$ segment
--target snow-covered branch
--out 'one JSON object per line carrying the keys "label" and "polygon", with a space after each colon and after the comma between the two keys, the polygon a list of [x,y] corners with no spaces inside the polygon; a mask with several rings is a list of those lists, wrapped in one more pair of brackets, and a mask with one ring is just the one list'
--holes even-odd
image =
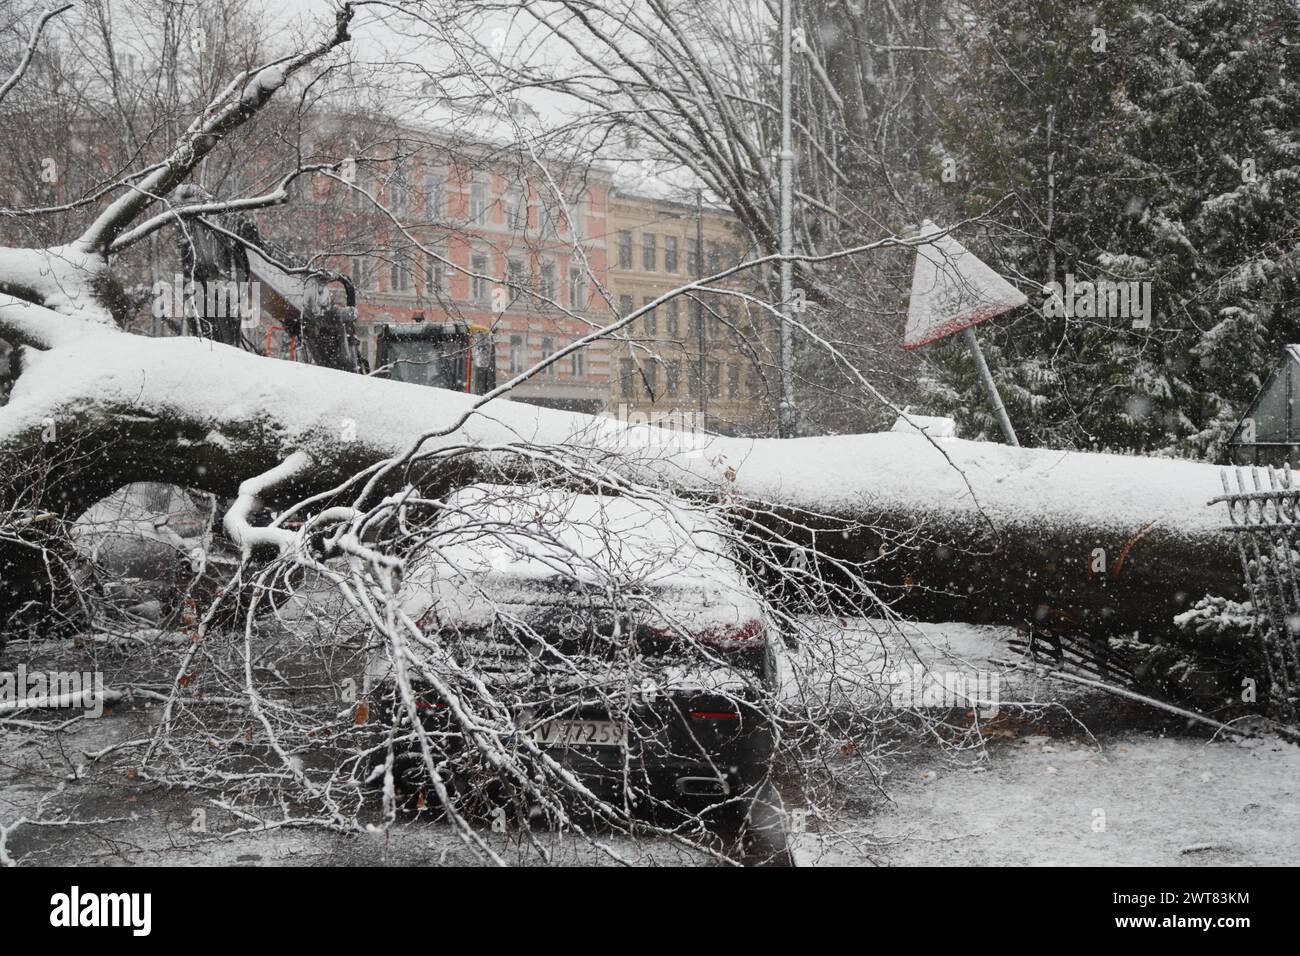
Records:
{"label": "snow-covered branch", "polygon": [[29,41],[19,62],[11,74],[0,86],[0,102],[2,102],[12,89],[22,78],[28,70],[44,29],[49,22],[64,12],[72,8],[73,4],[67,3],[49,10],[42,15],[33,29]]}
{"label": "snow-covered branch", "polygon": [[103,253],[111,249],[114,241],[142,211],[177,187],[214,147],[258,112],[295,73],[319,59],[350,39],[348,29],[354,13],[352,4],[344,4],[339,9],[332,32],[315,47],[257,69],[243,72],[232,80],[185,132],[168,157],[152,172],[137,183],[126,183],[124,194],[108,206],[80,236],[73,245],[88,252]]}

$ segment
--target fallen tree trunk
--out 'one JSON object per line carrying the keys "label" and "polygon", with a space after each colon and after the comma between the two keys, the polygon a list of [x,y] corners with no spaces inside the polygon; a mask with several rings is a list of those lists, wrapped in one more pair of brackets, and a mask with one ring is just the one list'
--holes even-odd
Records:
{"label": "fallen tree trunk", "polygon": [[867,574],[900,611],[926,619],[1035,623],[1048,630],[1078,628],[1093,634],[1169,628],[1172,615],[1207,592],[1235,596],[1242,589],[1234,551],[1208,501],[1221,487],[1217,468],[1188,462],[1032,449],[894,433],[785,440],[687,436],[498,399],[483,404],[474,396],[270,359],[195,338],[144,339],[0,296],[0,335],[25,343],[10,403],[0,410],[0,456],[24,462],[75,446],[47,504],[71,516],[131,480],[165,481],[233,498],[244,482],[294,457],[295,467],[266,503],[273,508],[336,488],[356,473],[419,448],[424,460],[396,471],[377,491],[403,485],[417,472],[427,492],[477,478],[526,475],[546,450],[560,447],[610,474],[736,502],[791,542],[784,559],[837,558],[870,563]]}

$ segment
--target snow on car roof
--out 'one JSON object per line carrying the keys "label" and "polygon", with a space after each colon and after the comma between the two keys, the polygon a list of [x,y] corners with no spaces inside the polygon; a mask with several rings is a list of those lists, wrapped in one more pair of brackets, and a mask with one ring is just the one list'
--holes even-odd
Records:
{"label": "snow on car roof", "polygon": [[715,517],[684,504],[639,497],[585,494],[561,489],[482,484],[465,487],[445,498],[437,533],[425,553],[413,561],[407,576],[411,591],[434,593],[459,622],[489,614],[491,604],[546,604],[545,586],[588,586],[599,595],[608,585],[651,594],[664,608],[698,623],[704,618],[730,621],[761,617],[761,601],[731,560],[725,526]]}
{"label": "snow on car roof", "polygon": [[618,579],[647,576],[660,581],[666,576],[699,578],[724,572],[727,579],[737,576],[724,554],[727,547],[720,532],[725,530],[702,512],[662,501],[624,496],[584,494],[565,490],[495,485],[475,485],[459,490],[447,498],[438,547],[443,557],[459,566],[526,577],[551,577],[561,570],[584,582],[603,583],[610,575]]}

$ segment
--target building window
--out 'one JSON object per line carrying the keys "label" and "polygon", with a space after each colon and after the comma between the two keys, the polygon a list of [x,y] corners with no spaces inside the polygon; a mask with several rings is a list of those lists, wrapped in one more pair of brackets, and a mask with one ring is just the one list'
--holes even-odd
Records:
{"label": "building window", "polygon": [[728,398],[734,400],[740,398],[740,374],[741,370],[739,365],[731,362],[728,366]]}
{"label": "building window", "polygon": [[447,268],[444,260],[433,254],[427,254],[425,268],[425,291],[432,293],[441,293],[446,290]]}
{"label": "building window", "polygon": [[688,370],[687,385],[688,396],[693,398],[699,396],[701,370],[699,361],[690,361]]}
{"label": "building window", "polygon": [[[555,340],[551,337],[544,337],[541,339],[542,359],[545,360],[551,357],[555,352]],[[543,370],[543,375],[547,377],[555,377],[556,373],[555,364],[553,363]]]}
{"label": "building window", "polygon": [[708,362],[708,378],[709,396],[712,398],[719,398],[721,394],[720,381],[720,362]]}
{"label": "building window", "polygon": [[544,263],[540,265],[539,282],[539,291],[541,296],[553,303],[557,296],[556,279],[556,271],[553,263]]}
{"label": "building window", "polygon": [[707,257],[707,273],[711,275],[721,271],[719,244],[715,241],[711,240],[706,243]]}
{"label": "building window", "polygon": [[469,217],[472,222],[480,224],[486,224],[489,206],[487,185],[480,182],[473,182],[470,189]]}
{"label": "building window", "polygon": [[634,362],[630,359],[621,359],[619,364],[620,372],[620,389],[622,394],[626,397],[632,397],[634,388]]}
{"label": "building window", "polygon": [[750,399],[758,399],[764,390],[764,382],[761,372],[757,369],[752,369],[748,376],[748,390]]}
{"label": "building window", "polygon": [[523,192],[517,187],[511,187],[506,190],[503,196],[503,201],[505,224],[508,229],[518,231],[526,229],[527,225],[527,206],[524,200]]}
{"label": "building window", "polygon": [[676,339],[679,334],[679,319],[680,305],[678,299],[674,298],[669,301],[666,305],[667,312],[666,323],[666,333],[669,338]]}
{"label": "building window", "polygon": [[702,268],[702,264],[700,260],[699,245],[698,240],[692,237],[687,239],[686,246],[688,266],[693,274],[699,274]]}
{"label": "building window", "polygon": [[427,174],[424,182],[425,196],[425,214],[431,220],[441,218],[444,214],[445,205],[444,196],[444,180],[442,176],[434,174]]}
{"label": "building window", "polygon": [[408,213],[410,208],[410,189],[403,174],[399,171],[394,171],[389,178],[388,187],[390,210],[393,214],[400,217]]}
{"label": "building window", "polygon": [[524,371],[524,337],[519,334],[511,334],[509,340],[509,350],[508,354],[509,370],[512,376],[520,374]]}
{"label": "building window", "polygon": [[657,235],[648,232],[642,234],[642,268],[646,271],[655,271],[657,267]]}
{"label": "building window", "polygon": [[580,267],[571,267],[569,273],[569,301],[571,309],[580,310],[586,308],[586,283],[583,271]]}
{"label": "building window", "polygon": [[367,195],[370,190],[370,174],[364,167],[358,165],[355,170],[351,193],[351,204],[354,209],[363,210],[371,207],[371,202]]}
{"label": "building window", "polygon": [[620,317],[625,318],[634,311],[634,301],[632,296],[627,294],[623,294],[619,296],[619,309]]}
{"label": "building window", "polygon": [[492,279],[488,274],[490,270],[490,262],[488,254],[476,253],[471,256],[470,268],[471,272],[471,298],[476,301],[485,303],[490,299],[491,293]]}
{"label": "building window", "polygon": [[618,264],[620,269],[631,270],[633,266],[633,239],[631,231],[623,230],[618,232]]}
{"label": "building window", "polygon": [[[645,334],[649,336],[653,336],[657,335],[658,327],[656,310],[651,309],[644,313],[643,321]],[[648,306],[655,299],[648,296],[643,299],[643,305]]]}
{"label": "building window", "polygon": [[524,294],[526,282],[526,272],[523,260],[516,258],[509,258],[507,264],[507,287],[512,301],[516,300]]}
{"label": "building window", "polygon": [[681,373],[681,362],[677,360],[673,360],[666,363],[666,376],[665,391],[668,397],[675,397],[679,394]]}
{"label": "building window", "polygon": [[358,256],[352,258],[352,280],[356,289],[372,289],[374,285],[374,277],[375,273],[372,260],[365,256]]}
{"label": "building window", "polygon": [[708,338],[713,339],[718,339],[720,332],[720,319],[716,309],[711,309],[708,314],[707,319],[707,330]]}
{"label": "building window", "polygon": [[571,377],[575,379],[585,378],[586,374],[586,354],[584,349],[579,349],[571,353]]}
{"label": "building window", "polygon": [[396,293],[405,293],[410,292],[413,286],[412,275],[403,265],[400,261],[395,260],[390,265],[390,291]]}
{"label": "building window", "polygon": [[664,271],[675,274],[679,271],[678,252],[678,239],[676,236],[668,235],[664,237]]}
{"label": "building window", "polygon": [[585,206],[586,200],[585,195],[580,195],[568,200],[568,217],[571,227],[571,238],[575,240],[585,238],[586,232],[586,211]]}
{"label": "building window", "polygon": [[650,400],[654,401],[658,387],[657,377],[658,365],[658,360],[656,358],[645,363],[641,369],[644,380],[644,385],[646,393]]}

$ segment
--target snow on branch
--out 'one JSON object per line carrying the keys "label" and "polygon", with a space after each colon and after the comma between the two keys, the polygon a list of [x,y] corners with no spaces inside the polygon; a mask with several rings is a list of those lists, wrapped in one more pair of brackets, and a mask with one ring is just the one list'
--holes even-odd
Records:
{"label": "snow on branch", "polygon": [[262,195],[229,200],[215,200],[198,186],[182,186],[177,189],[175,197],[185,204],[174,207],[151,218],[118,236],[109,246],[108,252],[116,253],[145,238],[172,222],[206,216],[249,211],[284,204],[289,200],[288,186],[299,177],[307,173],[338,170],[341,163],[304,165],[285,175],[272,190]]}
{"label": "snow on branch", "polygon": [[64,12],[72,8],[73,4],[67,3],[59,7],[47,11],[39,20],[33,30],[27,46],[19,63],[13,72],[0,87],[0,103],[4,100],[9,93],[25,74],[31,62],[43,31],[49,22]]}
{"label": "snow on branch", "polygon": [[304,471],[313,464],[312,456],[300,450],[292,453],[279,465],[263,474],[247,480],[240,485],[238,497],[227,512],[222,525],[244,554],[248,555],[254,547],[266,545],[276,547],[283,553],[292,547],[296,536],[286,529],[274,527],[254,527],[250,520],[252,514],[263,506],[263,496],[276,487]]}
{"label": "snow on branch", "polygon": [[152,172],[111,204],[77,239],[75,245],[85,250],[103,253],[112,248],[114,241],[143,210],[178,186],[213,148],[260,110],[294,73],[350,40],[348,29],[354,12],[352,4],[346,3],[339,9],[333,31],[315,47],[257,70],[245,71],[235,77],[190,126],[167,158]]}

